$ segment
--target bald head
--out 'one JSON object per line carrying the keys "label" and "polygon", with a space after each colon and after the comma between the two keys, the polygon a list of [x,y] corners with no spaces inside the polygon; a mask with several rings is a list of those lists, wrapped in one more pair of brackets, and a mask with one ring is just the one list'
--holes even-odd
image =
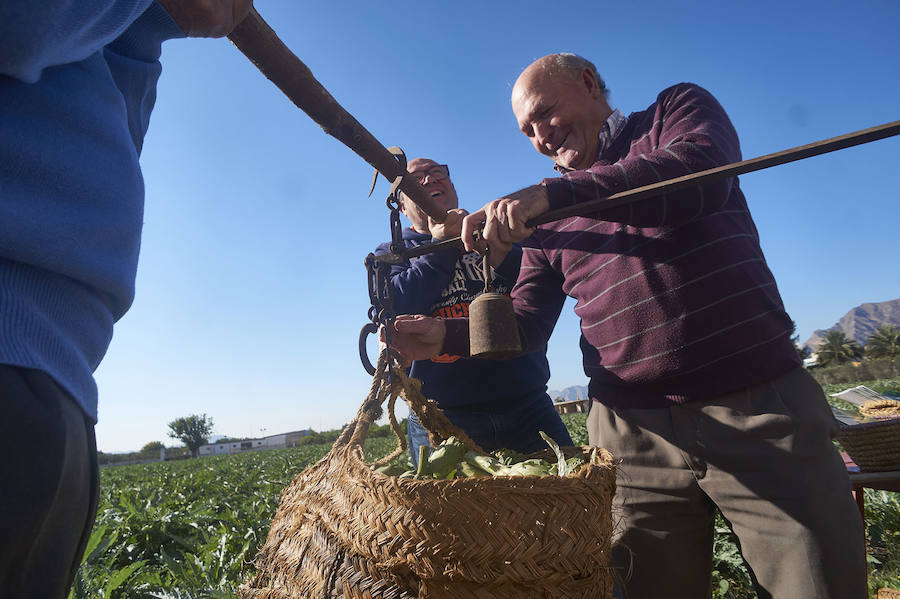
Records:
{"label": "bald head", "polygon": [[594,64],[585,58],[573,53],[555,53],[540,58],[536,60],[523,70],[520,78],[527,73],[531,72],[532,74],[543,73],[547,75],[561,75],[573,80],[578,78],[585,69],[591,72],[602,92],[608,96],[608,91]]}
{"label": "bald head", "polygon": [[607,88],[591,62],[574,54],[552,54],[538,59],[526,68],[517,79],[512,92],[512,107],[521,131],[530,138],[536,150],[552,159],[559,165],[568,169],[585,169],[596,161],[600,130],[612,111],[607,102]]}

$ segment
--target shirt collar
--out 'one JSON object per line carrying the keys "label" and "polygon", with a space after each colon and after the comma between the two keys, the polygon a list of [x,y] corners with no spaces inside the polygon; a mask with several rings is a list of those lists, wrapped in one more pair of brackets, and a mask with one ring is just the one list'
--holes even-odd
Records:
{"label": "shirt collar", "polygon": [[[615,109],[606,120],[599,133],[599,140],[597,158],[601,155],[608,149],[627,123],[627,118],[620,110]],[[556,164],[553,168],[561,173],[570,172],[575,169],[569,169]]]}

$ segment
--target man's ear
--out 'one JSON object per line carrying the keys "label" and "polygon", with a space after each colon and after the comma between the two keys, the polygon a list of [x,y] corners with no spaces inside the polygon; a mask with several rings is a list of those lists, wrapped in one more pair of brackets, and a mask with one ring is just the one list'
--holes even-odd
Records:
{"label": "man's ear", "polygon": [[594,75],[590,69],[584,68],[581,73],[581,82],[593,99],[598,99],[602,94],[598,83]]}

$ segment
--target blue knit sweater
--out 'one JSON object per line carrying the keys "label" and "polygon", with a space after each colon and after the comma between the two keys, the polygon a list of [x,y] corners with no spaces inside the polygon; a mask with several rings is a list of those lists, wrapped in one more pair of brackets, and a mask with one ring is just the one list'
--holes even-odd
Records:
{"label": "blue knit sweater", "polygon": [[0,363],[45,371],[69,392],[91,419],[97,420],[97,388],[92,376],[110,344],[114,322],[124,314],[132,303],[143,215],[144,187],[138,160],[155,97],[162,40],[185,36],[160,5],[150,0],[8,0],[0,3]]}

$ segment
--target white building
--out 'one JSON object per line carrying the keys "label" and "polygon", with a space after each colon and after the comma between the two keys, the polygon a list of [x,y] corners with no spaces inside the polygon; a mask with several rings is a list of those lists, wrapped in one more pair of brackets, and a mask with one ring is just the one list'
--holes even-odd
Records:
{"label": "white building", "polygon": [[301,439],[312,433],[309,429],[294,431],[270,436],[258,439],[230,440],[204,445],[199,448],[199,455],[202,456],[237,453],[254,450],[273,449],[298,446]]}
{"label": "white building", "polygon": [[589,411],[591,400],[587,398],[568,401],[556,402],[555,401],[554,406],[559,415],[571,413],[586,413]]}

